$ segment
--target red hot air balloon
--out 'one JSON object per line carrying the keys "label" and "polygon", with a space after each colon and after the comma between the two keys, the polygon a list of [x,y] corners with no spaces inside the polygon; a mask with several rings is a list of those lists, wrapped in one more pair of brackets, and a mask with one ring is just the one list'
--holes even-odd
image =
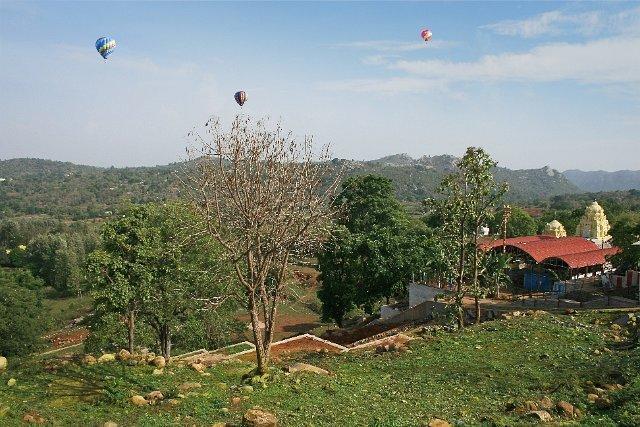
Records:
{"label": "red hot air balloon", "polygon": [[243,91],[239,91],[234,94],[234,98],[238,105],[243,106],[247,99],[247,96],[245,92]]}
{"label": "red hot air balloon", "polygon": [[432,33],[430,29],[426,28],[424,29],[422,29],[420,33],[421,38],[426,42],[428,42],[430,41],[432,37]]}

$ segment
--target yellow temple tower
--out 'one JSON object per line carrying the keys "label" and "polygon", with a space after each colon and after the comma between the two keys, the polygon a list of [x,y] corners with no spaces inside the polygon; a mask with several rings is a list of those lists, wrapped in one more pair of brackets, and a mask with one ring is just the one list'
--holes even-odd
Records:
{"label": "yellow temple tower", "polygon": [[596,201],[595,201],[585,208],[585,212],[576,230],[576,235],[592,240],[603,241],[609,240],[611,238],[608,234],[610,226],[603,209]]}
{"label": "yellow temple tower", "polygon": [[566,237],[567,235],[566,231],[563,225],[558,221],[554,219],[554,220],[546,224],[543,233],[545,235],[553,236],[557,238],[562,237]]}

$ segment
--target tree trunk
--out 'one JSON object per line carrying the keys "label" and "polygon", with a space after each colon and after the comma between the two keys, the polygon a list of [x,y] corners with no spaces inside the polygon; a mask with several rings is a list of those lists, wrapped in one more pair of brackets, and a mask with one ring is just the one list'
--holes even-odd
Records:
{"label": "tree trunk", "polygon": [[162,355],[168,363],[170,358],[171,348],[171,333],[169,323],[165,323],[160,326],[159,330],[159,334],[161,351]]}
{"label": "tree trunk", "polygon": [[263,334],[259,324],[260,320],[259,319],[258,307],[255,300],[255,292],[249,292],[248,305],[248,309],[250,314],[253,332],[254,341],[256,353],[257,369],[258,373],[262,374],[266,373],[269,355],[265,350],[265,342]]}
{"label": "tree trunk", "polygon": [[133,311],[129,311],[128,316],[127,322],[128,334],[128,349],[129,353],[133,354],[134,350],[134,342],[135,320],[135,314]]}
{"label": "tree trunk", "polygon": [[464,314],[462,305],[463,303],[463,285],[464,269],[465,247],[464,243],[465,237],[464,229],[465,221],[465,217],[463,216],[460,221],[459,240],[460,247],[458,265],[457,291],[456,302],[458,306],[458,326],[461,330],[464,326]]}
{"label": "tree trunk", "polygon": [[[480,323],[481,310],[480,308],[479,297],[480,289],[478,281],[478,251],[479,251],[477,243],[478,237],[477,230],[474,234],[474,242],[473,265],[473,286],[474,292],[475,314],[475,323],[478,324]],[[476,231],[480,226],[476,224]]]}

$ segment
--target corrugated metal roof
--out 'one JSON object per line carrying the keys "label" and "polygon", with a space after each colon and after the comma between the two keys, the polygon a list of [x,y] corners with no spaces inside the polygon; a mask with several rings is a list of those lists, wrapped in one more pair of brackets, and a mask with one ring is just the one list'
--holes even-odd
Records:
{"label": "corrugated metal roof", "polygon": [[[508,246],[516,247],[529,255],[538,263],[554,258],[562,260],[571,268],[577,268],[603,264],[605,261],[605,256],[619,252],[618,248],[609,248],[601,249],[593,242],[582,237],[572,236],[556,238],[552,236],[523,236],[505,239],[504,243]],[[483,242],[481,245],[484,250],[488,250],[503,246],[503,240],[494,240],[489,242]]]}

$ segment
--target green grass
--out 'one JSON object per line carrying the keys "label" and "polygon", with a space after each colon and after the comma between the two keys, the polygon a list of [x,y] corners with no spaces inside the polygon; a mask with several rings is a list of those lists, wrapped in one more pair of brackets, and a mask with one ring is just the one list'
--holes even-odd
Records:
{"label": "green grass", "polygon": [[52,330],[57,330],[67,325],[72,320],[77,317],[86,315],[91,310],[93,301],[91,297],[87,295],[80,297],[48,298],[43,301],[43,305],[48,310],[48,316],[50,320]]}
{"label": "green grass", "polygon": [[[117,363],[80,367],[73,363],[46,368],[34,360],[12,361],[10,371],[0,375],[0,415],[0,425],[20,425],[23,414],[32,409],[55,425],[97,425],[111,419],[121,425],[210,425],[216,421],[239,422],[244,411],[255,405],[275,413],[283,426],[325,425],[330,426],[416,426],[438,417],[471,425],[518,425],[532,422],[511,411],[514,405],[546,396],[574,404],[585,414],[580,422],[586,425],[640,425],[640,350],[614,350],[610,353],[603,348],[613,348],[609,323],[614,313],[589,313],[572,317],[547,315],[539,318],[528,317],[487,323],[458,333],[441,333],[411,342],[411,352],[376,355],[371,352],[326,356],[314,354],[299,358],[333,372],[329,377],[307,374],[284,375],[280,369],[274,369],[270,382],[263,389],[259,383],[240,405],[230,405],[230,398],[241,395],[242,376],[252,370],[252,365],[236,362],[222,364],[208,370],[212,376],[201,376],[188,368],[170,367],[172,374],[152,375],[152,367],[131,367]],[[144,394],[158,388],[168,397],[177,397],[179,385],[187,381],[198,381],[204,386],[181,398],[178,406],[163,404],[138,408],[127,402],[132,393]],[[597,384],[624,383],[622,391],[610,393],[614,406],[605,410],[588,403],[585,388],[589,380]],[[10,389],[5,383],[11,377],[17,378],[18,384]]]}

